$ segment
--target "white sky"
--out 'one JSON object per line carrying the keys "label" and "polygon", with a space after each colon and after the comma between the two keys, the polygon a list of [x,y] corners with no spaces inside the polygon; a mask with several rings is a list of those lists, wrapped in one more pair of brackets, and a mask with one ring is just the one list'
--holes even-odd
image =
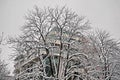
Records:
{"label": "white sky", "polygon": [[[34,5],[37,5],[42,8],[45,7],[51,6],[53,7],[58,6],[62,6],[66,5],[67,7],[72,9],[74,11],[79,15],[81,16],[85,16],[90,20],[91,24],[91,26],[103,29],[103,30],[107,30],[111,35],[117,39],[120,39],[120,5],[120,0],[0,0],[0,33],[3,32],[4,32],[4,35],[9,36],[7,35],[14,36],[21,33],[20,30],[21,26],[23,25],[25,20],[24,17],[25,15],[28,11],[29,10],[33,9]],[[3,53],[1,57],[3,59],[9,64],[8,67],[9,70],[13,71],[14,67],[13,66],[13,62],[11,61],[9,55],[10,57],[11,50],[6,46],[1,48],[3,48]]]}

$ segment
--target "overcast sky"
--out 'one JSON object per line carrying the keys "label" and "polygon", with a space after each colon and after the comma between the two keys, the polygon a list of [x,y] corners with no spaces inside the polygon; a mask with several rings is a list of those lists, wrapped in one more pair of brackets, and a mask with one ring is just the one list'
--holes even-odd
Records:
{"label": "overcast sky", "polygon": [[[42,8],[45,7],[49,7],[47,6],[53,7],[58,6],[62,6],[66,5],[67,7],[72,9],[74,11],[79,15],[82,16],[86,16],[86,17],[90,22],[92,27],[95,28],[95,27],[100,28],[109,32],[110,32],[111,35],[117,39],[120,39],[120,0],[0,0],[0,33],[3,32],[5,36],[13,36],[17,35],[21,33],[20,29],[22,25],[23,25],[25,21],[24,17],[25,15],[28,11],[29,10],[33,9],[34,5],[37,5]],[[3,53],[1,58],[5,60],[5,62],[9,63],[8,68],[9,70],[13,71],[13,63],[9,58],[11,51],[7,46],[1,48],[3,48]]]}

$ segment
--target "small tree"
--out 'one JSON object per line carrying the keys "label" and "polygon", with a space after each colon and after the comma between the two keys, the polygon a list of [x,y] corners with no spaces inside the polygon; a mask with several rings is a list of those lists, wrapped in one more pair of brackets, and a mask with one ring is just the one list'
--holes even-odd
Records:
{"label": "small tree", "polygon": [[[92,58],[94,59],[93,66],[94,64],[93,69],[94,72],[92,72],[95,77],[99,80],[99,79],[110,80],[117,80],[115,79],[119,80],[120,78],[119,79],[120,74],[119,76],[120,71],[119,71],[120,69],[118,67],[120,64],[119,62],[120,48],[119,42],[115,40],[112,38],[111,37],[106,31],[99,30],[97,31],[93,34],[90,37],[91,45],[93,48],[93,50],[91,50],[94,56]],[[116,71],[116,67],[117,65],[117,69]]]}
{"label": "small tree", "polygon": [[[3,38],[3,32],[1,36],[0,34],[0,46],[2,44]],[[0,49],[0,54],[1,52],[1,47]]]}

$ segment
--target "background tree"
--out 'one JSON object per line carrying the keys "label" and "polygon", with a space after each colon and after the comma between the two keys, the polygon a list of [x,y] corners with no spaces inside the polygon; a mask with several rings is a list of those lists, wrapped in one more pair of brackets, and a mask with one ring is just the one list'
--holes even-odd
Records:
{"label": "background tree", "polygon": [[[8,74],[7,67],[6,69],[6,65],[3,61],[2,62],[0,58],[0,80],[6,80],[6,78],[5,78]],[[0,34],[0,46],[2,45],[3,39],[4,41],[3,36],[3,32],[1,36]],[[0,48],[0,55],[2,51],[1,46]]]}
{"label": "background tree", "polygon": [[[119,79],[120,74],[119,76],[120,71],[119,71],[120,69],[118,68],[117,67],[119,66],[120,48],[119,42],[112,38],[111,38],[110,34],[105,31],[99,30],[98,30],[90,36],[89,36],[91,43],[92,48],[93,46],[92,54],[93,55],[92,60],[93,60],[95,61],[91,64],[95,65],[93,67],[93,72],[90,74],[92,74],[99,80],[99,79],[108,80],[119,80],[120,78]],[[115,69],[117,68],[117,70]]]}

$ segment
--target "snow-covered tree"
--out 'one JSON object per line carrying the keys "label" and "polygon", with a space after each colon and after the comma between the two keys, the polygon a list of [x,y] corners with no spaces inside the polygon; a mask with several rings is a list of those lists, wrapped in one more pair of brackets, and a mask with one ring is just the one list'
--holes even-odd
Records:
{"label": "snow-covered tree", "polygon": [[83,73],[78,71],[83,70],[85,65],[86,67],[87,57],[84,53],[83,54],[80,50],[81,45],[84,41],[84,32],[89,29],[90,29],[90,26],[88,21],[86,21],[84,17],[79,17],[76,13],[65,7],[59,8],[49,8],[41,9],[37,7],[35,7],[35,9],[29,13],[26,17],[26,22],[22,30],[23,30],[23,35],[18,38],[14,39],[11,38],[9,42],[14,44],[13,46],[17,53],[20,54],[27,55],[34,54],[36,53],[37,55],[38,53],[40,65],[39,63],[39,68],[41,79],[52,78],[60,80],[71,80],[76,78],[77,79],[78,78],[82,80],[82,77],[84,77]]}
{"label": "snow-covered tree", "polygon": [[91,62],[93,61],[93,70],[91,70],[90,74],[91,72],[91,76],[92,75],[99,80],[99,79],[102,80],[100,79],[105,80],[118,80],[120,79],[119,75],[120,77],[120,68],[117,67],[120,66],[119,59],[120,55],[119,57],[120,53],[120,47],[119,42],[112,38],[111,38],[110,34],[105,31],[99,30],[96,31],[96,32],[89,36],[91,43],[90,41],[91,46],[93,49],[91,50],[92,52]]}

